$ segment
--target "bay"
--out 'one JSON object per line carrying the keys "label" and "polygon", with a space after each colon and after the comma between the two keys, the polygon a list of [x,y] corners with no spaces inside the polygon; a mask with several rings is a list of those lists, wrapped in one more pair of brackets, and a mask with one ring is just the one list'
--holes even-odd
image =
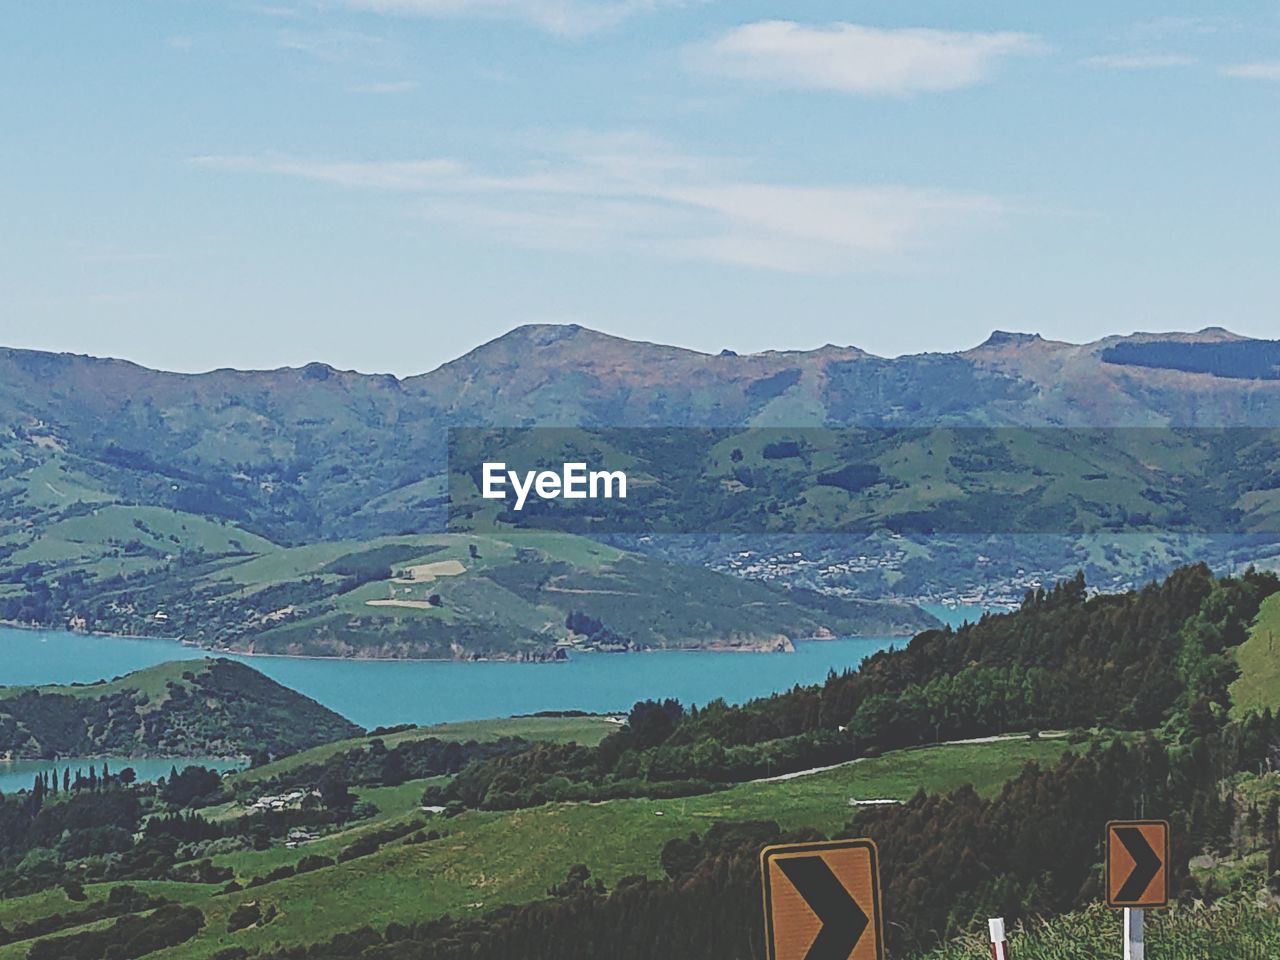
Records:
{"label": "bay", "polygon": [[[568,662],[537,664],[507,662],[385,661],[231,656],[366,727],[404,723],[430,724],[564,710],[607,712],[624,711],[640,699],[673,697],[686,704],[704,704],[718,697],[736,703],[824,680],[828,673],[857,667],[869,654],[907,643],[906,637],[870,637],[798,642],[794,653],[736,653],[701,651],[660,651],[628,654],[574,653]],[[170,660],[202,658],[210,652],[167,641],[0,628],[0,685],[95,682]],[[981,616],[981,608],[941,608],[934,613],[954,625]]]}

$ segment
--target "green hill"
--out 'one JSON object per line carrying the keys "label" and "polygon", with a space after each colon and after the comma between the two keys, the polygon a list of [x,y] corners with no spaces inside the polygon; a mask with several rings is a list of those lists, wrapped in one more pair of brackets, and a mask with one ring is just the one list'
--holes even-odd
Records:
{"label": "green hill", "polygon": [[1262,604],[1247,640],[1236,649],[1236,662],[1240,670],[1240,676],[1230,687],[1233,716],[1242,716],[1249,712],[1269,708],[1274,712],[1280,711],[1280,646],[1277,642],[1280,634],[1280,595],[1273,595]]}
{"label": "green hill", "polygon": [[278,757],[360,732],[359,728],[332,711],[237,662],[222,659],[166,663],[109,681],[82,685],[31,687],[0,687],[0,755],[15,759],[98,756],[130,757],[241,756],[263,751]]}
{"label": "green hill", "polygon": [[106,505],[48,523],[43,534],[9,557],[9,587],[0,582],[0,618],[52,626],[177,638],[215,649],[281,654],[374,657],[551,659],[570,647],[609,650],[668,648],[776,649],[796,639],[842,635],[906,635],[935,624],[930,616],[908,604],[854,600],[783,591],[714,571],[643,556],[570,535],[530,532],[503,536],[428,534],[281,547],[236,528],[163,509]]}

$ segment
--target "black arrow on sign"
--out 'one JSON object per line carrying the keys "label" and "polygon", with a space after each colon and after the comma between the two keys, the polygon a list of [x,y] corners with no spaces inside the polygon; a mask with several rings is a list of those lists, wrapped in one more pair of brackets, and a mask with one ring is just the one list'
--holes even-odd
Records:
{"label": "black arrow on sign", "polygon": [[1163,865],[1161,857],[1153,850],[1140,829],[1133,827],[1116,827],[1114,832],[1134,861],[1134,867],[1114,899],[1119,902],[1139,901]]}
{"label": "black arrow on sign", "polygon": [[848,960],[869,924],[869,918],[836,877],[822,858],[817,856],[780,859],[776,862],[783,873],[822,923],[821,929],[805,956],[805,960]]}

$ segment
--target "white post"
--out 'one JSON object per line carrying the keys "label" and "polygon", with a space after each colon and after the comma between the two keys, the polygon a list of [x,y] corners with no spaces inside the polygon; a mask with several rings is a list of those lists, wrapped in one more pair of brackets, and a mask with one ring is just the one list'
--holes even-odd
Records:
{"label": "white post", "polygon": [[1144,942],[1144,912],[1142,908],[1124,908],[1124,960],[1144,960],[1145,953]]}
{"label": "white post", "polygon": [[989,930],[992,948],[992,954],[993,960],[1010,960],[1010,955],[1008,949],[1003,918],[989,919]]}

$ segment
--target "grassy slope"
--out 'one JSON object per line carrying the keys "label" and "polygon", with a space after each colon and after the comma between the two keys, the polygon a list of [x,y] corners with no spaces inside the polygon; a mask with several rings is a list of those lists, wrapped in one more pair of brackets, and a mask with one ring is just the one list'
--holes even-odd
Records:
{"label": "grassy slope", "polygon": [[[797,607],[795,599],[710,571],[675,568],[582,538],[537,532],[500,536],[446,534],[378,537],[283,548],[232,524],[156,506],[117,503],[59,454],[52,454],[26,472],[0,480],[0,494],[19,489],[18,505],[32,514],[20,523],[0,521],[0,547],[14,550],[0,561],[0,574],[37,562],[50,582],[67,573],[87,576],[89,585],[62,615],[69,617],[116,596],[103,581],[120,574],[145,575],[126,600],[126,610],[106,615],[96,629],[182,637],[211,646],[220,639],[241,650],[253,644],[264,652],[345,654],[347,642],[363,645],[345,626],[358,619],[394,648],[377,655],[449,656],[451,639],[473,648],[501,635],[515,639],[486,653],[546,652],[563,635],[566,613],[576,608],[601,617],[624,634],[644,643],[687,645],[747,636],[760,643],[781,632],[796,638],[829,629],[878,635],[923,629],[929,621],[906,608],[871,604],[844,617]],[[391,565],[397,573],[414,564],[457,560],[462,574],[411,581],[401,577],[367,583],[353,590],[330,565],[340,558],[364,554],[379,548],[398,549],[402,555]],[[656,619],[647,607],[654,596],[685,597]],[[21,583],[0,584],[0,596],[20,597]],[[741,617],[740,610],[754,602],[760,606],[760,617]],[[691,576],[698,585],[682,594],[671,589]],[[303,583],[314,578],[327,586],[322,596]],[[273,586],[276,590],[260,605],[255,596]],[[444,597],[441,606],[426,603],[434,593]],[[154,612],[163,611],[169,619],[155,621]]]}
{"label": "grassy slope", "polygon": [[[1280,942],[1280,911],[1243,902],[1228,902],[1209,908],[1175,907],[1167,911],[1149,911],[1145,933],[1148,955],[1153,960],[1275,960]],[[1094,960],[1123,956],[1120,913],[1099,906],[1027,929],[1011,930],[1008,942],[1011,954],[1019,960]],[[991,954],[990,942],[978,935],[929,953],[917,960],[987,960]]]}
{"label": "grassy slope", "polygon": [[86,698],[98,698],[128,691],[146,693],[151,699],[150,707],[154,708],[167,693],[167,685],[171,682],[190,690],[192,683],[183,677],[183,673],[192,673],[197,676],[208,672],[211,659],[167,662],[106,681],[84,684],[55,684],[32,687],[0,686],[0,700],[34,689],[43,694],[58,694]]}
{"label": "grassy slope", "polygon": [[[1030,759],[1052,762],[1068,747],[1061,741],[1023,741],[976,745],[943,746],[900,752],[791,781],[743,785],[721,793],[673,801],[624,800],[600,804],[562,804],[511,813],[472,813],[441,823],[450,833],[443,840],[406,847],[394,843],[371,856],[224,897],[203,897],[197,902],[209,918],[205,931],[189,944],[155,954],[153,960],[198,960],[225,946],[317,941],[341,930],[450,913],[473,914],[504,904],[541,898],[549,884],[561,880],[569,865],[582,861],[610,885],[629,873],[661,874],[658,857],[666,840],[704,830],[718,819],[776,819],[785,827],[812,826],[831,833],[850,819],[849,798],[907,798],[919,788],[942,791],[970,781],[989,794]],[[313,853],[333,856],[369,826],[363,826],[294,850],[247,851],[217,858],[246,879]],[[227,935],[225,921],[236,904],[253,899],[276,904],[283,914],[267,928]],[[368,798],[385,805],[377,824],[414,815],[423,783],[367,792]],[[13,947],[0,949],[0,960],[17,960],[24,952]]]}
{"label": "grassy slope", "polygon": [[1241,676],[1230,688],[1233,715],[1238,716],[1269,707],[1274,711],[1280,708],[1280,593],[1264,600],[1248,640],[1238,648],[1236,654]]}
{"label": "grassy slope", "polygon": [[[563,743],[572,742],[588,746],[595,745],[616,727],[599,716],[585,717],[534,717],[450,723],[427,727],[419,727],[379,737],[388,748],[410,741],[432,738],[464,742],[469,740],[484,741],[497,739],[504,736],[521,737],[528,740]],[[236,787],[253,783],[299,767],[322,762],[337,753],[367,746],[374,737],[358,737],[319,746],[252,770],[246,770],[233,776],[231,783]]]}

